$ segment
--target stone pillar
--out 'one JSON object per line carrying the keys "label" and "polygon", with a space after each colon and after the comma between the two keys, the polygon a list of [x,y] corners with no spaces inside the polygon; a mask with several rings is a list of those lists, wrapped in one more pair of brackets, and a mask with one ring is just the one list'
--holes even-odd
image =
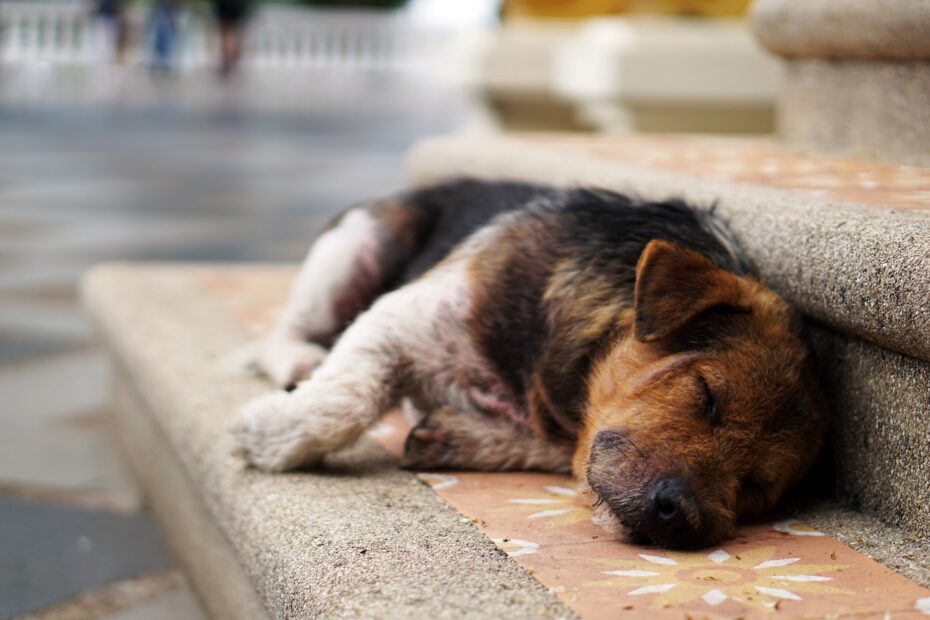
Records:
{"label": "stone pillar", "polygon": [[785,60],[786,71],[778,102],[777,126],[780,137],[787,143],[823,151],[837,151],[894,162],[923,165],[930,165],[930,3],[926,0],[756,0],[751,12],[752,27],[761,44]]}

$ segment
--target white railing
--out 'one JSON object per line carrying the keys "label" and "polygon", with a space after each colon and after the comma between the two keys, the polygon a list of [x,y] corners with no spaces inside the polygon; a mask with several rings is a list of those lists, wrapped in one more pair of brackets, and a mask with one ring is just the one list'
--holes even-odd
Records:
{"label": "white railing", "polygon": [[[303,9],[294,7],[268,6],[257,11],[248,28],[246,66],[266,68],[319,68],[406,71],[424,70],[442,44],[444,33],[412,25],[404,13],[365,11]],[[103,62],[107,55],[101,52],[101,34],[87,3],[81,0],[0,0],[0,63],[22,65],[34,63],[84,65]],[[209,15],[197,14],[187,11],[180,22],[176,66],[183,71],[211,66],[215,63],[217,41]],[[136,11],[129,16],[134,44],[128,52],[126,63],[146,65],[150,57],[148,41],[145,31],[146,14]]]}
{"label": "white railing", "polygon": [[89,14],[85,4],[72,0],[27,2],[23,1],[6,0],[0,3],[0,62],[9,63],[31,62],[82,63],[92,61],[93,46]]}
{"label": "white railing", "polygon": [[311,10],[286,7],[269,8],[258,13],[249,34],[250,63],[257,66],[270,67],[307,66],[330,68],[346,67],[368,69],[410,70],[422,68],[435,53],[436,46],[441,44],[441,34],[412,26],[404,14],[367,11],[337,11]]}

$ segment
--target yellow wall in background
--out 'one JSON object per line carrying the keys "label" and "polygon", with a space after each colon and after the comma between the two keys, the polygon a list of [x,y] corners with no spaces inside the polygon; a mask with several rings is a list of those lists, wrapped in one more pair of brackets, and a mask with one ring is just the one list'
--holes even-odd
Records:
{"label": "yellow wall in background", "polygon": [[504,13],[505,17],[520,16],[546,18],[581,18],[620,14],[647,14],[688,15],[712,17],[740,16],[745,14],[751,0],[504,0]]}

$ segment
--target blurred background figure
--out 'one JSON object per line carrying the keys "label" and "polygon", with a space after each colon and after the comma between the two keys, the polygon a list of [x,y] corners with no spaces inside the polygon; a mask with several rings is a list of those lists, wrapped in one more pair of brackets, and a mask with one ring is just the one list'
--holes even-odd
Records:
{"label": "blurred background figure", "polygon": [[218,24],[220,40],[220,73],[224,78],[232,75],[238,65],[242,55],[244,26],[251,9],[251,0],[212,0],[214,14]]}
{"label": "blurred background figure", "polygon": [[129,42],[129,25],[125,13],[124,0],[96,0],[93,6],[94,26],[94,36],[98,60],[105,63],[122,62]]}
{"label": "blurred background figure", "polygon": [[169,73],[172,69],[178,41],[181,0],[154,0],[150,14],[149,23],[149,29],[151,38],[152,52],[151,67],[154,72]]}

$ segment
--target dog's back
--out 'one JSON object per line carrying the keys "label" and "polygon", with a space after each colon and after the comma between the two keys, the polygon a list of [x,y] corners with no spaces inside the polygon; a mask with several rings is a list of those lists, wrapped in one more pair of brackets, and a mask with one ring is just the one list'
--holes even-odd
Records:
{"label": "dog's back", "polygon": [[539,214],[560,213],[565,217],[552,218],[552,224],[564,231],[564,237],[575,242],[598,244],[592,250],[616,252],[617,246],[623,246],[622,262],[634,265],[645,244],[653,238],[665,239],[704,253],[722,267],[740,275],[749,271],[749,262],[739,249],[725,225],[708,210],[701,210],[677,200],[654,202],[639,200],[611,191],[590,188],[561,190],[548,186],[509,181],[483,181],[463,178],[405,193],[400,199],[407,209],[417,212],[426,223],[415,254],[407,265],[400,282],[408,282],[416,278],[447,256],[455,246],[502,214],[531,209]]}

